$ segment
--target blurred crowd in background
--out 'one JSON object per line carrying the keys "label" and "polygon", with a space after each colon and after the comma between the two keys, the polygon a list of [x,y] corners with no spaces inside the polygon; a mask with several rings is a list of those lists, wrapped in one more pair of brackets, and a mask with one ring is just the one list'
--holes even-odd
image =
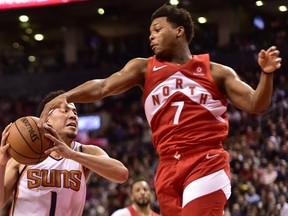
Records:
{"label": "blurred crowd in background", "polygon": [[[280,49],[283,60],[283,67],[274,74],[274,90],[271,107],[261,115],[249,114],[229,105],[227,113],[229,117],[230,124],[229,135],[223,144],[226,150],[230,153],[231,163],[232,195],[227,204],[225,212],[225,216],[273,216],[280,215],[280,210],[285,211],[284,215],[288,215],[288,97],[287,63],[288,41],[287,21],[275,20],[270,27],[275,31],[263,32],[259,31],[254,34],[233,36],[230,44],[224,47],[217,47],[217,41],[213,36],[208,34],[205,38],[195,38],[191,45],[192,53],[210,52],[212,60],[219,62],[225,61],[218,56],[225,56],[227,62],[234,62],[232,66],[243,80],[253,87],[257,85],[261,71],[257,65],[257,55],[260,49],[275,45]],[[78,139],[84,142],[91,142],[102,147],[110,156],[118,159],[126,165],[130,172],[130,180],[123,184],[118,184],[108,181],[97,175],[93,174],[89,183],[84,216],[107,216],[116,210],[130,204],[130,187],[132,180],[141,177],[146,179],[154,192],[154,176],[158,161],[158,157],[153,148],[149,126],[146,121],[142,105],[140,89],[134,89],[122,95],[110,97],[99,102],[87,104],[77,104],[79,115],[99,115],[101,119],[101,129],[88,132],[88,140]],[[87,40],[87,46],[79,51],[79,61],[73,66],[80,70],[101,68],[102,69],[121,66],[129,59],[135,57],[147,57],[151,55],[146,37],[123,38],[111,41],[104,41],[95,35]],[[43,58],[36,64],[30,64],[26,61],[28,53],[19,51],[6,54],[0,53],[0,76],[12,74],[55,73],[71,70],[71,65],[66,65],[61,50],[56,46],[39,52]],[[0,130],[2,131],[6,125],[22,116],[35,114],[37,106],[44,95],[33,92],[20,98],[12,98],[0,92]],[[152,200],[152,207],[155,211],[160,212],[155,193]],[[245,61],[253,61],[252,67],[245,65]],[[247,56],[251,59],[237,59],[237,56]]]}

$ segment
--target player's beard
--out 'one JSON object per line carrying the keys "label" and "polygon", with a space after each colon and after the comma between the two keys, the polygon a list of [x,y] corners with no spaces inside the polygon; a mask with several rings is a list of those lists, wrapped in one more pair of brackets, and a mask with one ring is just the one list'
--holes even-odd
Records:
{"label": "player's beard", "polygon": [[138,200],[134,200],[135,203],[140,207],[145,207],[149,205],[150,204],[150,200],[148,199],[144,199],[139,201]]}

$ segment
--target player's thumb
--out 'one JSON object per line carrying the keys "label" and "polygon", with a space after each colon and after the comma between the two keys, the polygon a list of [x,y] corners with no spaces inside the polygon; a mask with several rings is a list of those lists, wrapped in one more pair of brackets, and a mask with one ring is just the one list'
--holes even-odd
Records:
{"label": "player's thumb", "polygon": [[265,59],[266,57],[266,51],[262,49],[259,53],[258,57],[262,59]]}
{"label": "player's thumb", "polygon": [[46,110],[48,110],[45,106],[43,110],[41,113],[40,117],[39,118],[39,122],[38,120],[37,125],[39,128],[43,128],[44,126],[43,125],[46,121],[48,115],[48,111]]}
{"label": "player's thumb", "polygon": [[258,56],[258,62],[261,67],[262,67],[266,60],[266,51],[262,49],[259,53]]}

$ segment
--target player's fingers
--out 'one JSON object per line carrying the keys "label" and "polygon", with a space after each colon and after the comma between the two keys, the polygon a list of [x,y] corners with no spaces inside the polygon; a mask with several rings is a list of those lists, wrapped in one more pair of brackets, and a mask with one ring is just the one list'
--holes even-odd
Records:
{"label": "player's fingers", "polygon": [[277,47],[275,46],[270,46],[272,47],[268,48],[267,52],[271,52],[277,50]]}
{"label": "player's fingers", "polygon": [[3,147],[4,152],[7,151],[8,147],[9,149],[10,144],[8,143],[6,143]]}
{"label": "player's fingers", "polygon": [[48,115],[48,114],[50,110],[50,109],[45,106],[39,118],[39,122],[38,120],[37,125],[39,128],[43,128],[43,124],[46,122]]}
{"label": "player's fingers", "polygon": [[56,144],[60,141],[56,138],[56,137],[51,134],[47,133],[46,133],[43,135],[54,143],[54,147],[55,145]]}
{"label": "player's fingers", "polygon": [[6,144],[7,137],[8,137],[10,132],[9,131],[10,128],[12,124],[11,122],[10,124],[6,126],[2,133],[1,146],[5,146]]}
{"label": "player's fingers", "polygon": [[44,123],[43,125],[45,130],[47,131],[55,137],[59,138],[59,134],[57,132],[52,126],[47,123]]}
{"label": "player's fingers", "polygon": [[268,55],[273,56],[279,56],[280,52],[279,50],[275,50],[268,53],[270,54]]}
{"label": "player's fingers", "polygon": [[278,70],[281,66],[281,63],[282,59],[281,58],[277,58],[276,62],[277,61],[276,69],[277,68]]}
{"label": "player's fingers", "polygon": [[7,125],[3,131],[2,134],[3,135],[8,132],[12,124],[13,123],[11,123]]}
{"label": "player's fingers", "polygon": [[52,148],[47,149],[44,153],[47,155],[51,154],[54,150],[55,151],[54,147],[50,147]]}

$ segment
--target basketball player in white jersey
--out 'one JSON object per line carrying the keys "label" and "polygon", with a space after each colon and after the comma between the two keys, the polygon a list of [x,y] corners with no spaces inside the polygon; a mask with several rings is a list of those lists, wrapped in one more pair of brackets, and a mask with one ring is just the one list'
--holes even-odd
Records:
{"label": "basketball player in white jersey", "polygon": [[[46,136],[55,143],[54,147],[46,151],[49,157],[41,163],[34,165],[26,165],[20,164],[10,157],[7,150],[9,146],[6,142],[11,124],[6,127],[2,134],[0,153],[0,208],[2,209],[9,198],[13,195],[13,200],[10,215],[20,216],[25,215],[67,216],[81,216],[83,211],[86,195],[86,183],[89,177],[91,171],[96,173],[109,180],[121,183],[125,182],[128,178],[128,169],[119,161],[109,157],[101,148],[91,145],[82,145],[74,140],[78,131],[78,117],[76,108],[74,103],[64,104],[59,107],[50,111],[45,128],[51,133]],[[43,100],[38,109],[40,113],[47,102],[64,91],[51,92],[51,93]]]}

